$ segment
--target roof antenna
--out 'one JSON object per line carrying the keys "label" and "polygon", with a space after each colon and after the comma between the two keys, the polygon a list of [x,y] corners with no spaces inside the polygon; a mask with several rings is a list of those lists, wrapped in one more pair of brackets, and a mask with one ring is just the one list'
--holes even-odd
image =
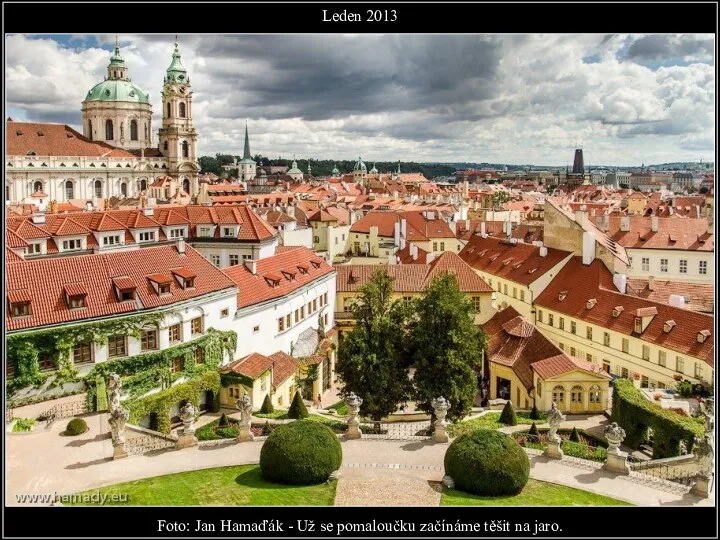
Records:
{"label": "roof antenna", "polygon": [[118,35],[116,35],[115,46],[117,49],[119,46],[119,44]]}

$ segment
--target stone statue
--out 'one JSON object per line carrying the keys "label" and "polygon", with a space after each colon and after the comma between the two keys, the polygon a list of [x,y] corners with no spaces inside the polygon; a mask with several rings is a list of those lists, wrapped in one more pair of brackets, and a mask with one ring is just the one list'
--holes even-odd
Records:
{"label": "stone statue", "polygon": [[356,439],[361,438],[362,432],[359,427],[359,418],[358,416],[360,408],[363,402],[362,398],[351,392],[346,398],[346,403],[348,406],[350,416],[347,423],[348,423],[347,437],[350,439]]}
{"label": "stone statue", "polygon": [[608,442],[607,455],[607,460],[603,467],[604,469],[621,474],[629,474],[630,470],[627,461],[627,453],[619,450],[619,446],[623,441],[626,435],[625,430],[615,422],[614,422],[605,427],[603,434]]}
{"label": "stone statue", "polygon": [[434,410],[436,418],[434,425],[433,441],[437,442],[448,442],[449,438],[446,432],[446,423],[445,419],[450,406],[449,401],[443,397],[439,397],[432,400],[431,404]]}
{"label": "stone statue", "polygon": [[122,387],[122,382],[119,375],[115,373],[109,375],[107,384],[108,400],[109,410],[111,411],[116,408],[120,408],[120,399]]}
{"label": "stone statue", "polygon": [[566,418],[564,414],[558,409],[556,402],[552,402],[551,408],[547,413],[547,420],[550,427],[548,435],[549,440],[559,443],[561,442],[561,438],[557,435],[557,431],[561,424]]}
{"label": "stone statue", "polygon": [[109,415],[108,422],[111,428],[111,434],[113,445],[113,458],[116,459],[127,457],[127,453],[125,449],[125,439],[124,434],[126,422],[129,418],[129,411],[121,405],[120,399],[122,388],[122,382],[120,376],[113,372],[108,378],[107,386],[109,406]]}
{"label": "stone statue", "polygon": [[707,499],[710,495],[710,484],[714,471],[714,467],[713,463],[714,459],[713,438],[711,432],[707,431],[702,440],[696,438],[695,448],[693,453],[696,457],[697,461],[698,469],[692,489],[693,493]]}
{"label": "stone statue", "polygon": [[705,400],[704,406],[705,410],[704,412],[706,423],[706,431],[711,433],[714,429],[714,397],[710,397]]}
{"label": "stone statue", "polygon": [[184,448],[197,445],[197,439],[195,436],[195,426],[194,428],[196,410],[192,404],[188,402],[179,410],[180,418],[183,423],[183,428],[178,435],[177,448]]}
{"label": "stone statue", "polygon": [[245,441],[250,441],[255,440],[251,431],[252,400],[249,394],[245,393],[240,399],[236,400],[235,405],[240,411],[241,416],[239,424],[239,431],[237,440],[240,442]]}

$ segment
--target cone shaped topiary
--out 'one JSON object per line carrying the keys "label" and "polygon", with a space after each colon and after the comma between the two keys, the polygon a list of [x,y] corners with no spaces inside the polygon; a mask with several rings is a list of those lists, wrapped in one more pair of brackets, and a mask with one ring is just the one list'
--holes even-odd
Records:
{"label": "cone shaped topiary", "polygon": [[503,409],[498,422],[505,424],[509,426],[513,426],[517,425],[517,417],[511,402],[509,400]]}
{"label": "cone shaped topiary", "polygon": [[533,422],[528,432],[529,435],[538,436],[539,434],[536,424]]}
{"label": "cone shaped topiary", "polygon": [[573,427],[572,431],[570,435],[569,440],[575,442],[580,442],[580,439],[579,434],[576,427]]}
{"label": "cone shaped topiary", "polygon": [[535,404],[534,403],[530,414],[530,418],[533,420],[539,420],[540,418],[540,414]]}
{"label": "cone shaped topiary", "polygon": [[271,401],[269,394],[266,394],[262,405],[260,411],[260,413],[265,414],[270,414],[274,412],[274,408]]}
{"label": "cone shaped topiary", "polygon": [[288,411],[288,418],[295,419],[301,419],[306,418],[309,414],[307,409],[301,396],[300,392],[296,391],[292,402],[290,407]]}
{"label": "cone shaped topiary", "polygon": [[220,418],[218,423],[218,427],[228,427],[229,425],[229,421],[225,413],[223,413]]}

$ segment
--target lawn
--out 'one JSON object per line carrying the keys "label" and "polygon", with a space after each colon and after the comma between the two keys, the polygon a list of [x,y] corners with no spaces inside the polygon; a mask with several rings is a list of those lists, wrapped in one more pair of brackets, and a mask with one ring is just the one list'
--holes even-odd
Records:
{"label": "lawn", "polygon": [[253,413],[253,416],[260,418],[271,419],[286,419],[288,418],[287,414],[289,410],[281,409],[277,409],[271,413]]}
{"label": "lawn", "polygon": [[570,487],[529,479],[526,485],[520,494],[512,496],[477,496],[453,489],[444,489],[441,498],[441,506],[632,506],[628,503],[609,497]]}
{"label": "lawn", "polygon": [[342,416],[346,416],[349,415],[349,410],[346,402],[342,401],[340,401],[328,407],[328,408],[336,411],[338,415]]}
{"label": "lawn", "polygon": [[[272,483],[264,480],[257,465],[236,466],[206,469],[144,479],[83,492],[87,495],[100,493],[108,496],[104,504],[148,506],[246,506],[293,506],[297,505],[316,506],[329,506],[333,504],[337,481],[311,486],[294,486]],[[111,502],[112,495],[127,495],[127,502]]]}
{"label": "lawn", "polygon": [[[450,435],[454,437],[474,431],[479,428],[492,429],[506,428],[506,424],[498,422],[502,412],[491,412],[479,417],[471,420],[463,421],[448,425],[447,430]],[[540,413],[541,418],[537,420],[530,419],[530,412],[517,412],[516,415],[518,424],[529,425],[533,423],[542,424],[546,422],[547,418],[545,413]]]}

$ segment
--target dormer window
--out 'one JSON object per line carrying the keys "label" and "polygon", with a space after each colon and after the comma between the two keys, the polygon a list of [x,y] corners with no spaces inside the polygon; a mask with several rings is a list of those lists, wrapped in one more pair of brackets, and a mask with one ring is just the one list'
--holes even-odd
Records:
{"label": "dormer window", "polygon": [[306,265],[302,264],[300,265],[297,266],[297,267],[300,273],[304,275],[308,273],[308,268]]}
{"label": "dormer window", "polygon": [[618,318],[623,311],[624,311],[624,307],[622,306],[617,306],[613,309],[612,316]]}
{"label": "dormer window", "polygon": [[143,232],[139,233],[139,242],[150,242],[155,241],[155,232],[153,231],[146,231],[148,232]]}
{"label": "dormer window", "polygon": [[153,274],[146,277],[151,283],[153,287],[159,296],[171,294],[170,286],[173,280],[171,276],[164,274]]}
{"label": "dormer window", "polygon": [[292,281],[291,282],[295,280],[295,273],[291,271],[287,270],[281,270],[282,273],[288,281]]}
{"label": "dormer window", "polygon": [[86,298],[87,292],[83,284],[78,283],[74,284],[65,285],[64,289],[66,296],[67,303],[70,309],[78,309],[87,307]]}
{"label": "dormer window", "polygon": [[697,342],[700,343],[704,343],[706,340],[710,335],[711,334],[709,330],[701,330],[697,335]]}
{"label": "dormer window", "polygon": [[642,327],[642,318],[637,316],[634,320],[634,329],[635,333],[642,333],[643,328]]}
{"label": "dormer window", "polygon": [[668,333],[676,326],[676,322],[673,320],[669,320],[667,321],[666,321],[663,327],[663,332]]}
{"label": "dormer window", "polygon": [[170,238],[176,239],[177,238],[183,238],[184,236],[184,228],[175,228],[170,230]]}
{"label": "dormer window", "polygon": [[195,287],[195,279],[198,275],[196,273],[188,268],[184,267],[180,267],[171,270],[178,282],[180,286],[184,289],[189,289]]}
{"label": "dormer window", "polygon": [[222,227],[222,236],[225,237],[234,237],[235,235],[235,231],[234,227]]}
{"label": "dormer window", "polygon": [[589,299],[586,305],[587,309],[591,309],[596,305],[597,301],[597,299],[593,298],[591,299]]}
{"label": "dormer window", "polygon": [[558,296],[559,301],[564,301],[567,296],[568,292],[569,291],[561,291]]}
{"label": "dormer window", "polygon": [[121,302],[134,300],[135,298],[135,289],[127,289],[119,291],[119,301]]}
{"label": "dormer window", "polygon": [[23,290],[24,291],[12,291],[8,292],[8,298],[10,306],[11,316],[14,318],[27,316],[31,315],[30,306],[30,299],[27,291]]}
{"label": "dormer window", "polygon": [[312,260],[311,263],[314,268],[319,268],[320,266],[320,262],[316,260]]}
{"label": "dormer window", "polygon": [[200,226],[198,229],[198,236],[207,237],[213,236],[212,235],[212,227],[206,226]]}
{"label": "dormer window", "polygon": [[169,283],[167,284],[159,284],[158,289],[158,293],[161,295],[166,294],[170,294],[170,285]]}

